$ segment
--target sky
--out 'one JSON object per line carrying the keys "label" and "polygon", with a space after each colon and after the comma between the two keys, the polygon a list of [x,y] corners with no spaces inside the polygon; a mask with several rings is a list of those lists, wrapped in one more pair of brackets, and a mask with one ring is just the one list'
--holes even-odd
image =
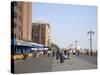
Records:
{"label": "sky", "polygon": [[32,22],[34,22],[36,20],[41,20],[46,21],[50,23],[51,31],[51,38],[52,42],[56,44],[61,48],[66,48],[71,44],[73,44],[74,47],[75,42],[73,41],[77,40],[78,42],[77,44],[79,48],[89,48],[90,44],[89,46],[89,35],[86,33],[91,30],[95,32],[95,34],[93,36],[93,50],[97,49],[97,7],[95,6],[78,5],[65,4],[61,4],[47,3],[46,3],[32,3]]}

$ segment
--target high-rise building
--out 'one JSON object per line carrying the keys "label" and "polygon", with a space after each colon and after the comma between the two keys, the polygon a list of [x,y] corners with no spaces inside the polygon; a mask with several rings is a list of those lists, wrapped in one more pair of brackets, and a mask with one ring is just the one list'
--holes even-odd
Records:
{"label": "high-rise building", "polygon": [[42,44],[48,47],[52,46],[51,45],[51,40],[50,37],[51,39],[50,34],[51,34],[50,31],[50,24],[49,23],[39,22],[35,22],[37,23],[32,23],[32,41],[36,43]]}
{"label": "high-rise building", "polygon": [[[30,52],[32,57],[31,49],[31,45],[30,43],[31,39],[32,35],[31,37],[32,33],[32,3],[30,2],[13,1],[12,3],[11,1],[11,42],[12,40],[11,45],[11,50],[12,60],[15,59],[22,59],[29,57],[30,57]],[[27,54],[27,57],[26,56],[25,54]]]}
{"label": "high-rise building", "polygon": [[11,31],[13,36],[17,38],[15,39],[22,40],[31,41],[31,37],[32,25],[32,3],[30,2],[26,2],[16,1],[18,2],[15,1],[13,3],[12,1],[12,6],[11,9],[12,7],[11,12],[12,17],[11,15],[12,22],[12,26],[11,24],[12,28],[11,30],[13,31]]}

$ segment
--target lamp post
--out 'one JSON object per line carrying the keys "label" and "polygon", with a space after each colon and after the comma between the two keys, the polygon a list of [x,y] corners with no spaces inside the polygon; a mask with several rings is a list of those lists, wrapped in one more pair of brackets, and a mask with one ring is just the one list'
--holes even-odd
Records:
{"label": "lamp post", "polygon": [[90,55],[93,55],[92,50],[92,36],[94,35],[94,31],[91,31],[91,30],[87,32],[90,38],[89,37],[90,43]]}
{"label": "lamp post", "polygon": [[77,42],[79,41],[75,40],[74,43],[75,41],[75,51],[77,48]]}

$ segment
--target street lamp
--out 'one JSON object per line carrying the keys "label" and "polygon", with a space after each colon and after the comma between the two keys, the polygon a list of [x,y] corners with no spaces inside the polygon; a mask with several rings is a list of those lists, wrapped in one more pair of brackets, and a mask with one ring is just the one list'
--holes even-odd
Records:
{"label": "street lamp", "polygon": [[74,43],[75,41],[75,50],[77,50],[77,42],[79,41],[75,40]]}
{"label": "street lamp", "polygon": [[91,30],[87,32],[90,38],[89,37],[90,43],[90,55],[93,55],[92,50],[92,36],[94,35],[94,31],[91,31]]}

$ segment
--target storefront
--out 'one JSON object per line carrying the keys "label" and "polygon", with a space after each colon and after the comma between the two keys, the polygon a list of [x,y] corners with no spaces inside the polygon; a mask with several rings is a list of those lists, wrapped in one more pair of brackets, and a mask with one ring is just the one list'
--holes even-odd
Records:
{"label": "storefront", "polygon": [[32,45],[31,42],[21,40],[17,40],[15,37],[12,41],[11,45],[15,47],[12,49],[13,53],[12,55],[12,59],[16,60],[23,59],[31,58],[32,56],[31,49]]}
{"label": "storefront", "polygon": [[33,52],[34,50],[39,52],[40,51],[48,50],[48,48],[45,48],[45,46],[41,44],[34,43],[30,41],[27,41],[19,40],[15,38],[13,39],[12,40],[12,44],[11,42],[12,47],[13,47],[11,51],[13,51],[12,58],[12,59],[17,60],[25,59],[30,58],[31,58],[33,53],[32,54],[32,50]]}

